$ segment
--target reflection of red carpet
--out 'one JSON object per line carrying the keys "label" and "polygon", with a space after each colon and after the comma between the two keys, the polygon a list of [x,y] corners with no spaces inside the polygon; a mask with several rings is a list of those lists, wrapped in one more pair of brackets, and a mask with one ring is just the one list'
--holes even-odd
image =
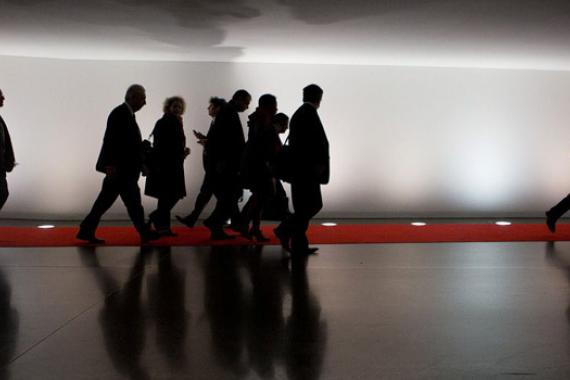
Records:
{"label": "reflection of red carpet", "polygon": [[[404,225],[365,224],[367,225],[340,225],[335,227],[311,226],[309,232],[309,238],[312,244],[392,243],[460,242],[496,242],[519,241],[570,241],[570,224],[558,224],[556,234],[550,233],[544,224],[516,224],[509,226],[497,226],[493,224],[443,224],[420,227]],[[35,246],[73,246],[86,244],[74,239],[78,229],[69,227],[63,228],[46,229],[13,227],[0,227],[0,247]],[[238,236],[234,240],[217,242],[209,241],[209,231],[203,227],[197,227],[192,230],[185,227],[172,228],[177,233],[178,237],[163,238],[150,245],[183,246],[249,244],[248,240]],[[141,244],[133,227],[102,227],[97,230],[97,236],[106,240],[107,246],[135,246]],[[267,244],[279,244],[272,232],[273,226],[263,226],[264,234],[272,240]]]}

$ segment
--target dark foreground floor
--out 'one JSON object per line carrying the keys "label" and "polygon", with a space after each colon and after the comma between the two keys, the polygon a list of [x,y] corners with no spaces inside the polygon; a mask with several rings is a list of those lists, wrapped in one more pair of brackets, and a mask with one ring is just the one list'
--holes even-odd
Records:
{"label": "dark foreground floor", "polygon": [[279,247],[183,247],[153,249],[101,247],[95,249],[61,248],[0,249],[0,379],[293,379],[570,379],[570,243],[466,243],[452,244],[325,245],[305,263],[284,262]]}

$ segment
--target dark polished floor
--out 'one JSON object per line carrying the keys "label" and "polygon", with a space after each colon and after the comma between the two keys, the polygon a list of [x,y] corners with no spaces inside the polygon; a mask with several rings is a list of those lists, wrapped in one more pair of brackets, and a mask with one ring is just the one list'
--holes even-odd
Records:
{"label": "dark polished floor", "polygon": [[353,245],[325,245],[306,261],[287,261],[278,247],[195,247],[151,248],[124,247],[70,248],[0,248],[0,379],[106,379],[453,379],[570,379],[570,243],[532,243],[474,243]]}

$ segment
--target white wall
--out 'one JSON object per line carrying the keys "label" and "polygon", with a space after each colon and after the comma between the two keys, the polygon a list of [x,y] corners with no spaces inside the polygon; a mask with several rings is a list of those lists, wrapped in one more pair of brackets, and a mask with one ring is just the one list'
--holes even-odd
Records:
{"label": "white wall", "polygon": [[[438,68],[316,65],[78,61],[0,57],[0,86],[6,97],[5,107],[0,110],[11,132],[19,165],[9,177],[11,196],[1,214],[5,217],[35,217],[80,218],[87,213],[100,188],[102,176],[94,170],[108,112],[122,101],[126,88],[133,83],[143,84],[147,90],[147,106],[136,115],[144,135],[148,135],[161,114],[162,102],[166,96],[183,95],[189,104],[184,124],[192,152],[186,163],[188,197],[179,203],[174,212],[185,212],[191,209],[202,179],[201,149],[192,139],[191,129],[206,131],[210,121],[205,108],[211,95],[229,98],[236,89],[245,88],[253,94],[252,112],[259,96],[267,92],[277,95],[280,111],[291,115],[301,102],[301,90],[306,84],[317,83],[326,91],[320,113],[331,143],[332,181],[324,190],[325,206],[321,216],[424,216],[539,215],[570,191],[570,72]],[[118,201],[107,217],[127,217],[124,208]],[[145,197],[146,212],[155,207],[155,200]]]}

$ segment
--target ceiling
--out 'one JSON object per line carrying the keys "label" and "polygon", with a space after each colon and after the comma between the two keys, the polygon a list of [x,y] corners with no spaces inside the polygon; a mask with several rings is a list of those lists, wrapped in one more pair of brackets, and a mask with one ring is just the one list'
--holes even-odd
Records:
{"label": "ceiling", "polygon": [[570,3],[566,0],[381,0],[320,1],[292,0],[93,0],[87,1],[65,0],[0,0],[0,55],[70,59],[107,60],[252,62],[322,64],[391,65],[516,68],[554,70],[570,70]]}

